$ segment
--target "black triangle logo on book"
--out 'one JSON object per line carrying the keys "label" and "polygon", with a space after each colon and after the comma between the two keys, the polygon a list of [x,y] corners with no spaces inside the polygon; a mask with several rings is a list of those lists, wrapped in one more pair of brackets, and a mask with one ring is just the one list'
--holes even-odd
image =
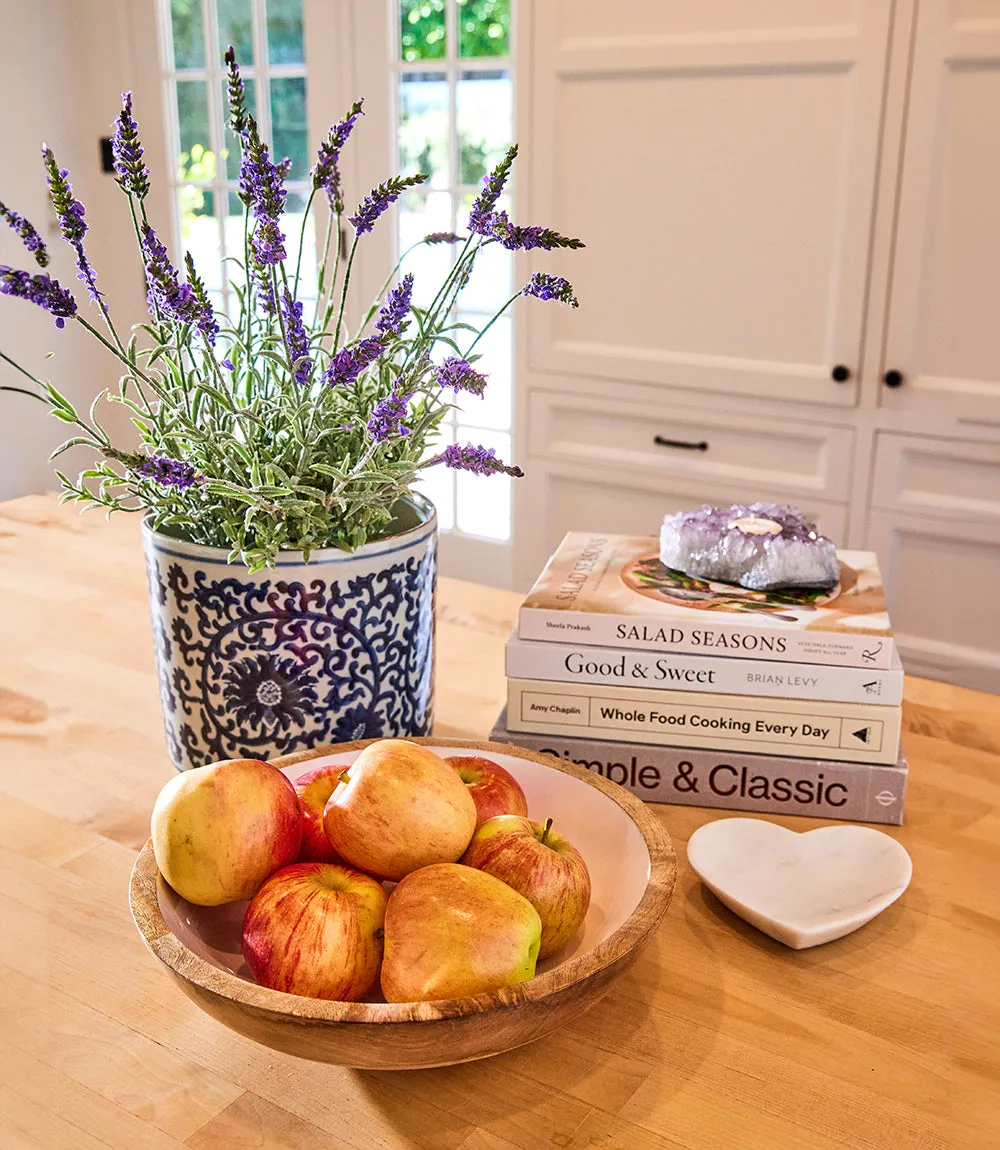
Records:
{"label": "black triangle logo on book", "polygon": [[852,732],[853,736],[858,738],[863,742],[868,744],[871,728],[865,727]]}

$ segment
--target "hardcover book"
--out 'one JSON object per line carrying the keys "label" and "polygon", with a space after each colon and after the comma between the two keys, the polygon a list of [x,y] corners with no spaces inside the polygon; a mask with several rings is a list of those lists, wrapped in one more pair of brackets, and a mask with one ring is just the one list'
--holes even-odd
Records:
{"label": "hardcover book", "polygon": [[582,644],[530,641],[513,634],[508,640],[505,653],[507,677],[512,678],[656,688],[671,691],[701,691],[728,694],[898,706],[902,701],[903,669],[897,658],[892,669],[884,670],[780,662],[596,647]]}
{"label": "hardcover book", "polygon": [[532,588],[520,610],[518,635],[525,640],[569,642],[600,646],[889,670],[894,665],[895,649],[875,554],[865,552],[839,551],[840,579],[836,587],[824,591],[800,589],[760,592],[694,578],[662,565],[656,538],[568,533]]}
{"label": "hardcover book", "polygon": [[860,764],[842,761],[801,758],[617,742],[579,737],[510,731],[504,709],[490,733],[490,740],[524,747],[570,761],[618,783],[645,801],[774,814],[787,814],[898,825],[902,824],[908,772],[906,761],[901,755],[894,765]]}
{"label": "hardcover book", "polygon": [[515,731],[568,735],[606,740],[779,754],[796,758],[823,758],[892,765],[898,758],[902,708],[869,705],[659,690],[534,680],[508,679],[508,726]]}

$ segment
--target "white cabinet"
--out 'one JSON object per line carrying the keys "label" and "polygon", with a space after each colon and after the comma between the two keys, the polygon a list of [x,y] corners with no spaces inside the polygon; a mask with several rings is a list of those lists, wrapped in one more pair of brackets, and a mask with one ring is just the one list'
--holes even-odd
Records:
{"label": "white cabinet", "polygon": [[[1000,611],[990,606],[1000,564],[1000,0],[917,3],[913,0],[763,0],[758,2],[520,0],[522,82],[518,132],[526,157],[518,214],[583,238],[586,250],[525,256],[520,271],[553,270],[574,282],[581,309],[525,308],[517,346],[517,436],[527,472],[515,502],[516,583],[527,585],[566,529],[654,533],[665,512],[700,503],[773,499],[803,506],[841,545],[878,551],[907,669],[1000,692]],[[885,372],[898,371],[902,386],[886,386]]]}

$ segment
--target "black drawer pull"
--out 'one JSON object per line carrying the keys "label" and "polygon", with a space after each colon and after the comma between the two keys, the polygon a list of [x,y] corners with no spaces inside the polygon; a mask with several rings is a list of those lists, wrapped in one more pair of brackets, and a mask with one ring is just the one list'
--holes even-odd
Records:
{"label": "black drawer pull", "polygon": [[832,380],[838,383],[842,383],[848,381],[851,375],[850,370],[846,365],[840,364],[834,366],[831,372],[831,376]]}
{"label": "black drawer pull", "polygon": [[905,381],[902,373],[894,368],[886,372],[883,378],[884,385],[890,388],[898,388]]}
{"label": "black drawer pull", "polygon": [[704,441],[685,441],[666,438],[660,435],[655,435],[653,440],[655,444],[662,446],[690,450],[707,451],[709,446],[708,442]]}

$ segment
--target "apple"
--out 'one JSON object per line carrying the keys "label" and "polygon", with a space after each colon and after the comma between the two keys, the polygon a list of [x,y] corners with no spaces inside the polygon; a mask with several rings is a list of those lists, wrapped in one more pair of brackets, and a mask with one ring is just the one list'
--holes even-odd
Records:
{"label": "apple", "polygon": [[156,862],[165,880],[183,898],[196,905],[211,906],[252,897],[271,874],[297,859],[302,837],[302,815],[292,783],[276,767],[257,759],[227,760],[177,773],[160,791],[151,815],[151,835]]}
{"label": "apple", "polygon": [[541,918],[542,932],[539,958],[544,958],[562,948],[583,922],[590,904],[591,882],[587,866],[581,854],[568,840],[552,830],[552,818],[543,823],[514,815],[502,815],[490,819],[477,829],[461,861],[500,879],[531,902]]}
{"label": "apple", "polygon": [[326,804],[346,767],[342,765],[333,766],[329,765],[312,770],[294,780],[294,786],[303,815],[303,834],[299,860],[333,863],[342,861],[327,837],[323,817]]}
{"label": "apple", "polygon": [[426,1001],[473,995],[520,983],[534,977],[541,933],[540,917],[530,903],[504,883],[485,872],[454,863],[428,865],[405,876],[391,892],[385,914],[385,947],[381,978],[382,992],[389,1003]]}
{"label": "apple", "polygon": [[344,866],[318,862],[300,862],[286,867],[272,875],[254,896],[244,917],[242,953],[257,983],[286,993],[354,1002],[366,994],[378,978],[383,949],[383,928],[387,897],[380,883],[368,875]]}
{"label": "apple", "polygon": [[509,814],[528,816],[527,802],[523,790],[512,774],[499,764],[487,758],[478,756],[447,757],[446,762],[454,768],[469,789],[477,808],[477,826],[496,815]]}
{"label": "apple", "polygon": [[366,746],[342,777],[327,803],[323,819],[328,839],[349,864],[384,879],[398,880],[418,868],[434,863],[457,862],[468,845],[476,824],[476,804],[455,770],[436,754],[421,746],[397,739],[384,739]]}

